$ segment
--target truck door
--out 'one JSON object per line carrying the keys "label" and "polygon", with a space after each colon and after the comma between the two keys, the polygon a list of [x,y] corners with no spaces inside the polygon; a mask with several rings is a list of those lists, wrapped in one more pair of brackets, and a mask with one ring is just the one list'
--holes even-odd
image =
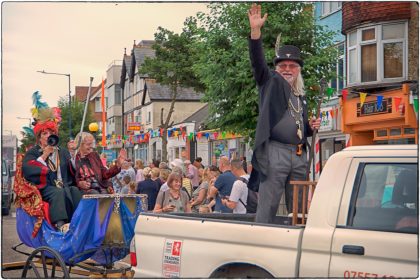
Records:
{"label": "truck door", "polygon": [[353,159],[343,195],[336,227],[332,241],[329,277],[345,278],[410,277],[418,277],[418,165],[416,157],[388,158],[357,158]]}

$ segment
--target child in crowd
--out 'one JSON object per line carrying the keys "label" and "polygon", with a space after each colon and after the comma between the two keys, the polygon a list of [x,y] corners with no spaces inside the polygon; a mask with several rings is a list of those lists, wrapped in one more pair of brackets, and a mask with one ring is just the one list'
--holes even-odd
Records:
{"label": "child in crowd", "polygon": [[124,175],[123,180],[123,185],[120,191],[120,194],[128,194],[130,189],[130,183],[132,182],[131,180],[131,176],[127,174],[128,175]]}

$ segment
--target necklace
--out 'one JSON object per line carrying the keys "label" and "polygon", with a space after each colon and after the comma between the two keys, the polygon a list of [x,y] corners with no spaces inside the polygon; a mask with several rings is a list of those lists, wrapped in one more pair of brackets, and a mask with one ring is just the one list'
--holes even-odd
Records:
{"label": "necklace", "polygon": [[295,108],[292,101],[290,96],[288,102],[289,107],[289,111],[292,117],[295,121],[296,126],[297,130],[297,135],[300,140],[302,140],[303,136],[302,129],[301,129],[303,125],[302,114],[303,108],[300,106],[299,97],[297,97],[297,108]]}

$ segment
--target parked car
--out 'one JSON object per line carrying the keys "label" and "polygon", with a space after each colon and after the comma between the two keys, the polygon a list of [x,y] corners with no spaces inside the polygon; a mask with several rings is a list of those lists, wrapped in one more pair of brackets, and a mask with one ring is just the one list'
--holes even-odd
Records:
{"label": "parked car", "polygon": [[130,250],[136,278],[158,278],[165,277],[188,278],[397,278],[415,278],[419,276],[418,234],[418,151],[417,145],[388,145],[384,146],[354,146],[334,154],[328,159],[316,187],[307,218],[307,224],[292,224],[289,216],[278,216],[274,224],[255,223],[251,214],[195,214],[173,213],[169,214],[141,213],[136,223],[135,233]]}
{"label": "parked car", "polygon": [[13,200],[13,196],[12,181],[13,173],[10,168],[10,166],[5,159],[2,159],[2,215],[9,215],[10,210]]}

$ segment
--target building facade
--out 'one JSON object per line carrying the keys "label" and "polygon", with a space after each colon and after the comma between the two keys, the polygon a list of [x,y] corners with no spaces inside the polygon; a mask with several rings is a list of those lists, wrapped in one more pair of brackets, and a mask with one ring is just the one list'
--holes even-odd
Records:
{"label": "building facade", "polygon": [[341,111],[339,107],[339,96],[346,84],[345,53],[345,36],[341,34],[342,16],[342,2],[338,1],[324,2],[315,2],[314,13],[316,24],[326,27],[327,30],[335,32],[334,39],[335,45],[339,53],[338,59],[332,68],[337,76],[328,82],[328,87],[335,90],[330,99],[326,100],[321,107],[321,126],[318,133],[319,141],[317,144],[318,150],[314,158],[313,169],[318,177],[326,162],[331,155],[343,149],[346,145],[346,135],[342,132],[341,123]]}
{"label": "building facade", "polygon": [[418,116],[415,104],[418,100],[418,6],[416,2],[343,2],[342,13],[342,33],[346,36],[347,48],[347,96],[341,97],[341,105],[343,114],[342,123],[342,130],[350,135],[350,145],[391,144],[418,143]]}

